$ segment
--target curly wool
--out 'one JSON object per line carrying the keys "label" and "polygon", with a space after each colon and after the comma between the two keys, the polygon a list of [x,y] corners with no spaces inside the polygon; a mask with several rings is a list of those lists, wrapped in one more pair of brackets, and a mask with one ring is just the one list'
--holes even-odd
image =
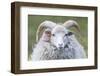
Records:
{"label": "curly wool", "polygon": [[85,58],[85,55],[83,47],[80,45],[74,37],[73,35],[70,39],[70,44],[63,49],[64,50],[59,50],[50,43],[49,42],[45,42],[41,40],[39,41],[35,48],[33,48],[32,60],[34,61],[35,60],[53,60],[57,59],[55,60],[60,59],[74,59]]}

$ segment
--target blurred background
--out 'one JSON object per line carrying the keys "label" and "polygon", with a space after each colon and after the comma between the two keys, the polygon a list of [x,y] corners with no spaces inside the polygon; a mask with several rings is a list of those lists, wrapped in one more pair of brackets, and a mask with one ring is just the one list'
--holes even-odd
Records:
{"label": "blurred background", "polygon": [[35,42],[36,44],[36,32],[39,25],[41,23],[46,20],[48,20],[52,21],[56,23],[63,23],[68,20],[75,20],[79,25],[81,31],[79,33],[76,29],[72,28],[70,29],[72,32],[73,30],[77,39],[81,44],[81,46],[82,44],[84,48],[87,56],[88,58],[88,18],[86,17],[81,17],[67,16],[53,16],[49,15],[51,16],[43,15],[28,15],[28,60],[31,60],[32,48],[33,47],[34,47]]}

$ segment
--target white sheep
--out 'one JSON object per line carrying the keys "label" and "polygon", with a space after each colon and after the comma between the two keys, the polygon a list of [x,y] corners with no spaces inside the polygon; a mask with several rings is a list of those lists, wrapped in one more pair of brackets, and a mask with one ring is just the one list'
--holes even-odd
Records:
{"label": "white sheep", "polygon": [[[66,21],[64,24],[60,25],[62,24],[57,24],[51,21],[45,21],[41,23],[37,30],[36,39],[37,43],[35,47],[36,48],[33,48],[32,58],[33,62],[35,60],[48,60],[63,59],[74,59],[85,58],[85,52],[83,47],[78,41],[75,37],[73,33],[67,29],[70,29],[68,28],[74,27],[79,31],[78,23],[76,21],[72,20],[70,20]],[[39,34],[40,34],[42,30],[44,30],[42,35],[41,36],[39,40]]]}

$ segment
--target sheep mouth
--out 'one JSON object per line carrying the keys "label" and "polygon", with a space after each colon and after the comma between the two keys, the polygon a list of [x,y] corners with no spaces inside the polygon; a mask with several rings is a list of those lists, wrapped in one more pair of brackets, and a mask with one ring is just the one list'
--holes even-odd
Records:
{"label": "sheep mouth", "polygon": [[58,47],[58,50],[63,50],[65,48],[63,47]]}
{"label": "sheep mouth", "polygon": [[67,43],[64,47],[58,47],[58,50],[64,50],[65,48],[69,48],[68,47]]}

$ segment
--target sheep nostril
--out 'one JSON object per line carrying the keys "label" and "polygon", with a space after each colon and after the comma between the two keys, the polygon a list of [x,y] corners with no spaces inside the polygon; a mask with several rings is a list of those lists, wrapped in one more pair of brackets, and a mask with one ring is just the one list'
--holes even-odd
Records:
{"label": "sheep nostril", "polygon": [[59,49],[63,49],[63,47],[59,47]]}
{"label": "sheep nostril", "polygon": [[64,45],[62,44],[57,44],[61,47]]}

